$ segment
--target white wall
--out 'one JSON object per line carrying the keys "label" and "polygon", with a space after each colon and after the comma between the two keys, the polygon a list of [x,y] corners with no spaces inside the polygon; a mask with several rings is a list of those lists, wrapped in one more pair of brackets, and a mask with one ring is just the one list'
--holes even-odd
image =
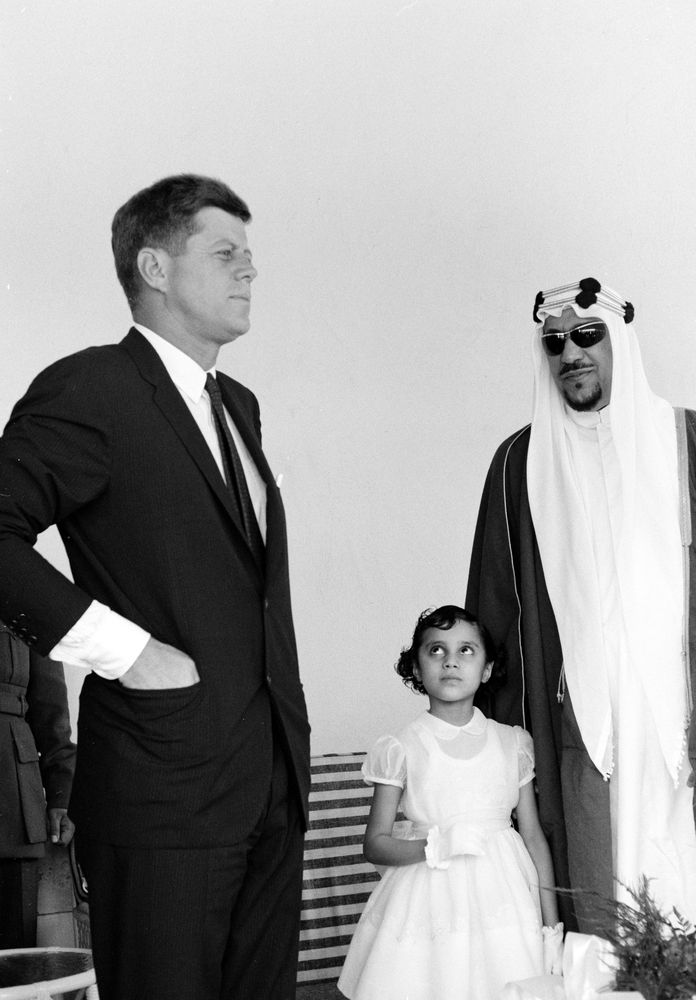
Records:
{"label": "white wall", "polygon": [[[36,371],[55,358],[91,343],[121,339],[130,319],[111,264],[108,227],[114,210],[136,190],[171,172],[192,171],[221,176],[249,202],[255,218],[249,233],[260,275],[254,286],[253,331],[221,356],[221,367],[251,386],[261,400],[267,453],[283,482],[290,532],[296,625],[316,752],[364,748],[379,732],[399,727],[424,706],[393,676],[392,665],[424,606],[463,601],[470,544],[482,482],[495,445],[529,417],[531,394],[528,334],[535,291],[592,274],[631,298],[653,388],[676,403],[696,404],[692,285],[696,212],[694,139],[696,8],[691,0],[477,0],[78,0],[5,0],[0,15],[3,173],[0,238],[3,356],[0,372],[0,421]],[[41,542],[52,558],[62,559],[54,537]]]}

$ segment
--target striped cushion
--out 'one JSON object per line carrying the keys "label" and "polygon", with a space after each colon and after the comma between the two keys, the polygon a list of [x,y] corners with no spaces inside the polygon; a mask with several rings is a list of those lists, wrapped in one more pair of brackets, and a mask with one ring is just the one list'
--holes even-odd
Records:
{"label": "striped cushion", "polygon": [[365,903],[379,877],[374,867],[363,859],[362,842],[373,790],[363,782],[360,770],[365,753],[313,757],[311,762],[310,823],[305,842],[298,983],[335,980],[339,975],[350,940]]}

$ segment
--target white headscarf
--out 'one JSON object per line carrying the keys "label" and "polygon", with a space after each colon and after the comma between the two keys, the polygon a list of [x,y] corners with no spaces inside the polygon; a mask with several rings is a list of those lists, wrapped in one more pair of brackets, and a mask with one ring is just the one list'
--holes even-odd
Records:
{"label": "white headscarf", "polygon": [[535,309],[539,320],[532,337],[535,380],[535,400],[527,465],[530,506],[547,586],[559,630],[567,685],[582,736],[592,761],[606,778],[613,767],[613,733],[607,657],[603,642],[602,617],[592,538],[572,457],[572,439],[578,432],[554,381],[539,337],[546,316],[559,316],[569,304],[580,319],[599,317],[609,328],[613,359],[610,411],[611,432],[620,470],[620,535],[615,561],[629,660],[655,722],[661,749],[670,775],[676,783],[685,745],[687,703],[683,649],[683,565],[680,533],[677,447],[674,414],[670,405],[652,393],[646,379],[635,334],[623,317],[623,299],[604,287],[594,303],[583,309],[575,301],[578,284],[546,293]]}

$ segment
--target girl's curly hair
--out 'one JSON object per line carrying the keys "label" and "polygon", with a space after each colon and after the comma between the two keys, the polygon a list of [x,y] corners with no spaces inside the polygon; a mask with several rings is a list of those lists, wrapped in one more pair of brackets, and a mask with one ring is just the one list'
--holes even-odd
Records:
{"label": "girl's curly hair", "polygon": [[504,663],[503,651],[497,649],[489,631],[473,614],[458,606],[448,605],[433,609],[427,609],[421,613],[418,619],[410,646],[403,649],[394,668],[405,684],[421,695],[427,693],[422,683],[414,674],[414,668],[418,662],[418,654],[425,632],[431,628],[448,630],[453,627],[457,621],[466,622],[476,627],[484,646],[486,661],[493,664],[491,676],[485,685],[488,690],[495,690],[505,682],[506,674]]}

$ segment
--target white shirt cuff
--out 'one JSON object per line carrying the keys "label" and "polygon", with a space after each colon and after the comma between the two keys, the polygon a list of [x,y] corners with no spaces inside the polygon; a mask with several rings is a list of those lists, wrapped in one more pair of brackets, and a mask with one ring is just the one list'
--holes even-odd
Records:
{"label": "white shirt cuff", "polygon": [[112,680],[121,677],[133,664],[144,648],[151,634],[99,602],[93,601],[87,610],[64,637],[48,654],[51,659],[73,666],[93,671],[104,678]]}

